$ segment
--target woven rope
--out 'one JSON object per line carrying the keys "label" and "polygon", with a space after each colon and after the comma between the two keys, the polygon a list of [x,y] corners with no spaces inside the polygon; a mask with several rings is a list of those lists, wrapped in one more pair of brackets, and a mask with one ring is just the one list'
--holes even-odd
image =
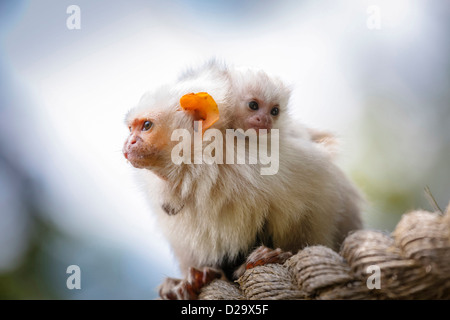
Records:
{"label": "woven rope", "polygon": [[[270,264],[249,269],[234,283],[222,280],[216,280],[202,290],[199,299],[225,299],[229,300],[244,299],[416,299],[450,299],[450,205],[445,215],[423,211],[416,211],[404,215],[391,236],[377,231],[364,230],[356,231],[347,237],[341,247],[340,254],[324,246],[315,246],[307,247],[291,257],[283,264]],[[380,288],[369,289],[368,282],[372,284],[374,272],[370,266],[376,266],[380,272]]]}

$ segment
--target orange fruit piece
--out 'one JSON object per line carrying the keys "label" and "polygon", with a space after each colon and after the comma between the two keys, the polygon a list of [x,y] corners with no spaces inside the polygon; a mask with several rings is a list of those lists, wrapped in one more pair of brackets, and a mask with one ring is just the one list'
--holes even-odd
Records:
{"label": "orange fruit piece", "polygon": [[217,104],[212,97],[212,96],[205,92],[201,92],[197,93],[190,93],[185,95],[180,98],[180,105],[183,110],[194,113],[194,119],[198,121],[202,121],[202,133],[216,122],[219,120],[219,110]]}

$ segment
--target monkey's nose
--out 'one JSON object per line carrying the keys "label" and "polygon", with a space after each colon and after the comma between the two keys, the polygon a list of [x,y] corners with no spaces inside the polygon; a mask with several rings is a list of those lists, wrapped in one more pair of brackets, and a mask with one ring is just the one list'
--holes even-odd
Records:
{"label": "monkey's nose", "polygon": [[268,117],[263,115],[264,116],[257,116],[255,120],[259,123],[261,123],[265,125],[272,120]]}
{"label": "monkey's nose", "polygon": [[137,140],[137,137],[133,135],[133,136],[130,137],[129,144],[132,145],[136,144]]}
{"label": "monkey's nose", "polygon": [[135,134],[131,135],[128,139],[128,143],[129,145],[133,145],[140,141],[142,141],[142,139],[139,135]]}
{"label": "monkey's nose", "polygon": [[262,116],[264,117],[257,116],[255,119],[258,124],[260,125],[267,126],[271,125],[271,121],[270,117],[268,117]]}

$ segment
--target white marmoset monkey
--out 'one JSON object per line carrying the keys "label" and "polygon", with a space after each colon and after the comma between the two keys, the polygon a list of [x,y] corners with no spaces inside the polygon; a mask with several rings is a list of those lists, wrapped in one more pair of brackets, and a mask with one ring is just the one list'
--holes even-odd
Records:
{"label": "white marmoset monkey", "polygon": [[[336,249],[348,232],[361,227],[360,210],[361,198],[357,190],[344,174],[318,146],[311,138],[307,128],[289,121],[287,110],[289,91],[279,80],[270,77],[261,72],[244,72],[210,63],[201,69],[186,74],[173,84],[159,88],[155,92],[144,95],[138,105],[127,114],[126,122],[131,131],[123,147],[124,155],[133,166],[140,169],[138,173],[144,183],[145,192],[153,201],[161,228],[168,240],[180,264],[180,269],[187,280],[168,279],[159,290],[162,298],[195,298],[204,284],[221,275],[222,270],[229,279],[250,253],[261,244],[279,251],[260,250],[255,259],[271,262],[285,259],[284,251],[295,252],[308,245],[322,244]],[[270,175],[261,175],[261,163],[250,164],[202,163],[198,164],[174,163],[172,151],[179,143],[171,138],[175,129],[183,129],[194,137],[196,132],[194,121],[205,122],[210,110],[187,110],[180,107],[180,99],[188,93],[207,92],[215,101],[219,110],[219,120],[207,126],[224,134],[227,129],[270,129],[266,136],[271,139],[271,129],[279,129],[278,159],[279,163],[277,173]],[[291,135],[291,126],[297,126],[295,136]],[[210,140],[203,140],[202,149],[210,144]]]}

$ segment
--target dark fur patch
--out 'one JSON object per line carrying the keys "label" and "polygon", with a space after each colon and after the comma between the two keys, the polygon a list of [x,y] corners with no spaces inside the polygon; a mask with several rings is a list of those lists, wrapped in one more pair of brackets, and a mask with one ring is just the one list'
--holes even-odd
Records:
{"label": "dark fur patch", "polygon": [[270,234],[268,233],[266,223],[261,231],[257,235],[253,244],[249,246],[245,252],[240,252],[238,256],[232,260],[227,257],[224,258],[222,263],[220,267],[229,281],[230,280],[234,280],[234,273],[241,265],[245,264],[248,256],[252,252],[257,248],[263,245],[269,248],[273,249],[273,240]]}
{"label": "dark fur patch", "polygon": [[169,215],[175,215],[177,214],[183,209],[184,205],[178,208],[174,208],[174,207],[167,203],[165,203],[161,205],[162,209]]}

